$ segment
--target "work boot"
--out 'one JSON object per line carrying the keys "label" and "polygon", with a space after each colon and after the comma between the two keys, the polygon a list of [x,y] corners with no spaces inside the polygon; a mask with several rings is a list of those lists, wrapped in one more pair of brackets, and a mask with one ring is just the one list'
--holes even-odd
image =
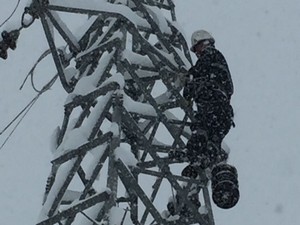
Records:
{"label": "work boot", "polygon": [[181,176],[182,176],[191,178],[196,179],[198,175],[198,171],[197,168],[191,165],[186,166],[183,170],[182,169]]}

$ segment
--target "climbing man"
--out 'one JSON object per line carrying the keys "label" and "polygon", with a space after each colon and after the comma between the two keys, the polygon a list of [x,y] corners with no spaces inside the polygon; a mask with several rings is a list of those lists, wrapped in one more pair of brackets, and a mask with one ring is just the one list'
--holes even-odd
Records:
{"label": "climbing man", "polygon": [[[215,48],[215,40],[207,31],[201,30],[193,32],[191,40],[192,44],[191,51],[195,53],[198,59],[195,65],[191,67],[186,76],[186,80],[183,92],[184,97],[192,108],[195,102],[197,109],[194,116],[196,121],[190,126],[192,134],[186,145],[186,156],[189,160],[190,164],[184,168],[181,174],[186,177],[197,179],[200,169],[212,168],[220,162],[226,162],[228,155],[221,147],[222,141],[229,131],[233,124],[233,110],[230,104],[230,100],[233,93],[233,85],[229,69],[226,61],[222,53]],[[171,198],[167,206],[170,215],[178,214],[184,217],[193,216],[191,211],[180,196],[176,195],[176,198]],[[197,209],[201,206],[199,199],[200,186],[193,184],[189,188],[187,198]],[[225,190],[226,195],[229,192]],[[184,183],[183,188],[186,188]]]}
{"label": "climbing man", "polygon": [[[210,33],[204,30],[198,30],[193,33],[191,39],[191,51],[195,53],[198,59],[196,63],[188,72],[183,92],[184,97],[192,106],[194,102],[198,109],[195,113],[196,122],[191,125],[192,135],[187,144],[187,157],[192,165],[200,166],[203,169],[213,165],[214,164],[223,161],[227,159],[227,153],[222,150],[221,145],[222,141],[229,131],[233,124],[233,110],[230,104],[230,100],[233,93],[233,85],[229,69],[226,61],[222,53],[215,48],[215,40]],[[191,171],[185,170],[182,175],[186,175]]]}

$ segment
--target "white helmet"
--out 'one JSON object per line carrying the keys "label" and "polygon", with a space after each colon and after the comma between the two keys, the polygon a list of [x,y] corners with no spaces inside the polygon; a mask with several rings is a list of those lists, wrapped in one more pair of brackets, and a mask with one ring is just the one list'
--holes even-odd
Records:
{"label": "white helmet", "polygon": [[208,40],[212,43],[216,42],[215,41],[213,37],[212,38],[211,34],[204,30],[197,30],[199,31],[195,31],[192,35],[191,39],[191,43],[192,47],[191,46],[191,51],[195,51],[194,50],[195,45],[199,43],[201,41]]}

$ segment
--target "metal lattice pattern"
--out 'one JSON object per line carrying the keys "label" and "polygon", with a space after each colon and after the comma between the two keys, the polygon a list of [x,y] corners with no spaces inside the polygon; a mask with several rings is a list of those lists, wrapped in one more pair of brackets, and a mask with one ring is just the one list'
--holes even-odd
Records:
{"label": "metal lattice pattern", "polygon": [[[204,172],[199,180],[183,177],[172,170],[172,165],[185,163],[186,159],[169,159],[170,151],[182,151],[190,135],[189,123],[194,121],[192,112],[180,93],[182,86],[182,76],[191,65],[191,60],[185,39],[174,24],[175,18],[174,3],[170,0],[135,0],[103,1],[97,4],[84,4],[86,1],[51,1],[34,0],[28,10],[33,17],[41,20],[63,88],[69,93],[65,109],[64,119],[61,126],[56,132],[53,166],[47,184],[39,225],[60,224],[188,224],[214,224],[207,187],[208,180]],[[165,195],[164,182],[176,192],[192,212],[192,216],[168,218],[161,210],[168,202],[160,202],[157,196]],[[83,35],[79,38],[72,33],[60,17],[64,13],[85,14],[89,19]],[[191,185],[196,185],[203,193],[203,206],[207,209],[207,213],[199,213],[196,207],[187,198]],[[65,49],[58,49],[53,36],[53,30],[59,33],[69,47]],[[143,187],[144,179],[152,180],[152,187]],[[114,213],[123,215],[115,218]],[[186,184],[184,189],[182,183]]]}

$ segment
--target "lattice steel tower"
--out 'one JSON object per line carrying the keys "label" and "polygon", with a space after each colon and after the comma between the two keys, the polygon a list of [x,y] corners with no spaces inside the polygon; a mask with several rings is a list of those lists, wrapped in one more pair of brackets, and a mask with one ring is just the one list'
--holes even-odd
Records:
{"label": "lattice steel tower", "polygon": [[[61,224],[109,224],[113,225],[142,224],[189,224],[214,225],[207,184],[209,179],[204,171],[197,179],[182,177],[181,170],[187,163],[186,157],[170,158],[171,153],[181,154],[190,135],[189,123],[193,122],[193,114],[180,92],[182,88],[182,76],[192,64],[186,42],[176,23],[173,0],[104,0],[100,1],[76,0],[33,0],[31,5],[25,10],[25,15],[31,17],[28,26],[36,19],[40,19],[63,87],[68,94],[65,106],[64,119],[61,126],[55,132],[55,146],[51,172],[47,183],[43,205],[38,225]],[[62,20],[65,13],[86,15],[87,24],[75,35]],[[169,199],[179,197],[191,213],[187,216],[181,216],[175,203],[174,215],[165,210]],[[197,209],[187,197],[192,186],[198,190],[201,197],[201,210]],[[54,38],[54,33],[58,33],[66,43],[67,48],[58,48]]]}

